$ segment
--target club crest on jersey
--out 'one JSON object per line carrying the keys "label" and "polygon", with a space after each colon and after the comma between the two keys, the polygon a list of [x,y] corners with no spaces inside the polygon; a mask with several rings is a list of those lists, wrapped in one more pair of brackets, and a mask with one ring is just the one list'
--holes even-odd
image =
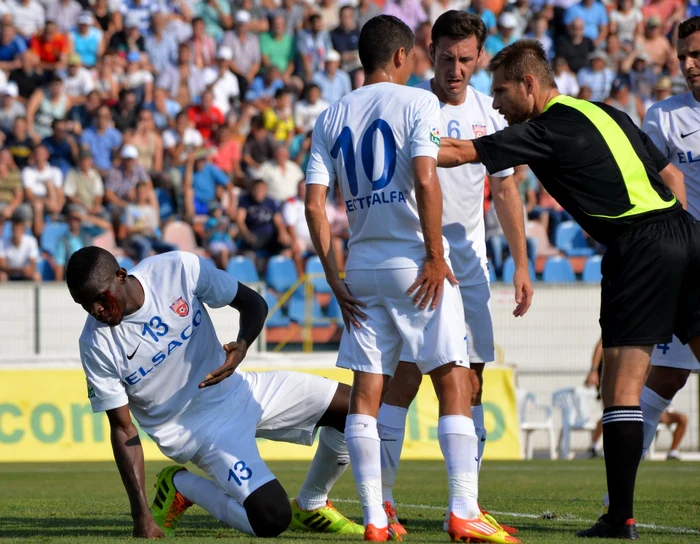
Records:
{"label": "club crest on jersey", "polygon": [[438,128],[434,127],[430,129],[430,141],[438,147],[440,147],[440,137]]}
{"label": "club crest on jersey", "polygon": [[486,126],[482,125],[472,125],[473,132],[475,138],[479,138],[483,136],[486,136]]}
{"label": "club crest on jersey", "polygon": [[170,305],[170,309],[179,317],[186,317],[189,313],[189,304],[185,301],[183,297],[179,297],[175,302]]}

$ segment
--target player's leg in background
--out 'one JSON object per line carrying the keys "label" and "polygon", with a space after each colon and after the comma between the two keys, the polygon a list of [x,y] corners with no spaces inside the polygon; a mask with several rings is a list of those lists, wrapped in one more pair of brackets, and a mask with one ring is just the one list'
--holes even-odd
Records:
{"label": "player's leg in background", "polygon": [[598,420],[595,429],[591,433],[591,444],[589,448],[589,452],[590,458],[594,458],[600,456],[599,442],[602,436],[603,432],[603,425],[602,418]]}
{"label": "player's leg in background", "polygon": [[686,415],[682,413],[665,411],[660,422],[668,426],[676,424],[676,427],[673,432],[672,443],[666,458],[669,460],[679,460],[680,458],[678,450],[687,430],[688,419]]}
{"label": "player's leg in background", "polygon": [[485,428],[483,407],[482,402],[483,378],[483,374],[485,363],[481,362],[470,362],[469,374],[471,385],[471,407],[472,417],[478,442],[477,444],[478,448],[479,470],[480,470],[487,438],[487,433]]}
{"label": "player's leg in background", "polygon": [[395,507],[393,492],[405,435],[405,429],[407,414],[411,403],[418,393],[422,380],[422,374],[415,363],[400,362],[396,372],[389,385],[378,414],[378,427],[381,444],[382,494],[384,503],[388,502],[391,509]]}

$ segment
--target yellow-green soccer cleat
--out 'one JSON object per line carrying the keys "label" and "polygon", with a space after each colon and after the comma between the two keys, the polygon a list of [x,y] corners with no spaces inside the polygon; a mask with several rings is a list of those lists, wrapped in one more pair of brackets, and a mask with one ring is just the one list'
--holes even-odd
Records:
{"label": "yellow-green soccer cleat", "polygon": [[348,535],[360,535],[364,534],[364,527],[350,520],[344,516],[328,500],[325,506],[315,510],[309,511],[302,510],[297,503],[296,499],[292,499],[291,503],[292,507],[292,517],[291,528],[295,530],[310,531]]}
{"label": "yellow-green soccer cleat", "polygon": [[159,472],[155,486],[156,490],[156,495],[150,509],[152,515],[154,519],[168,537],[172,535],[182,515],[193,503],[191,502],[178,492],[173,482],[173,478],[176,473],[182,470],[186,470],[183,466],[168,466]]}

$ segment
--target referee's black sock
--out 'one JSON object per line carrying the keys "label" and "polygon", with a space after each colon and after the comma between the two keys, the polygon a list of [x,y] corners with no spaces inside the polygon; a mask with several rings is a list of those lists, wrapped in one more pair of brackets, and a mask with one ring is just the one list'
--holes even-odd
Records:
{"label": "referee's black sock", "polygon": [[627,520],[633,517],[633,504],[636,475],[643,451],[643,419],[642,412],[639,406],[615,406],[604,409],[603,418],[603,428],[604,450],[609,498],[610,502],[609,510],[606,517],[609,523],[614,526],[624,525]]}

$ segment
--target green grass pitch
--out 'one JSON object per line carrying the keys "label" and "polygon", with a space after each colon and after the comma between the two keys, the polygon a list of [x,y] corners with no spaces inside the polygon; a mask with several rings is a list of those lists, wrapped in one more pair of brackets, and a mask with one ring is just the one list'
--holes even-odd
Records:
{"label": "green grass pitch", "polygon": [[[127,499],[114,463],[84,463],[80,464],[0,464],[0,543],[113,543],[130,541],[131,522]],[[523,543],[582,543],[573,536],[575,531],[586,527],[596,519],[604,487],[604,466],[600,460],[563,462],[536,461],[528,462],[486,462],[482,468],[480,493],[482,505],[497,514],[497,519],[519,528]],[[700,463],[644,462],[637,483],[636,516],[643,542],[665,544],[700,543]],[[442,508],[446,499],[446,478],[442,462],[402,462],[396,493],[401,517],[407,519],[408,542],[445,542],[449,539],[441,530]],[[223,537],[228,542],[252,542],[256,540],[224,526],[197,506],[186,513],[173,541],[185,543],[219,542]],[[351,475],[349,470],[331,493],[337,507],[351,518],[359,519],[360,511]],[[291,495],[300,487],[309,462],[276,462],[269,465]],[[288,532],[275,542],[299,544],[312,541],[356,542],[360,541],[306,533]],[[161,463],[146,463],[149,485],[153,483]]]}

